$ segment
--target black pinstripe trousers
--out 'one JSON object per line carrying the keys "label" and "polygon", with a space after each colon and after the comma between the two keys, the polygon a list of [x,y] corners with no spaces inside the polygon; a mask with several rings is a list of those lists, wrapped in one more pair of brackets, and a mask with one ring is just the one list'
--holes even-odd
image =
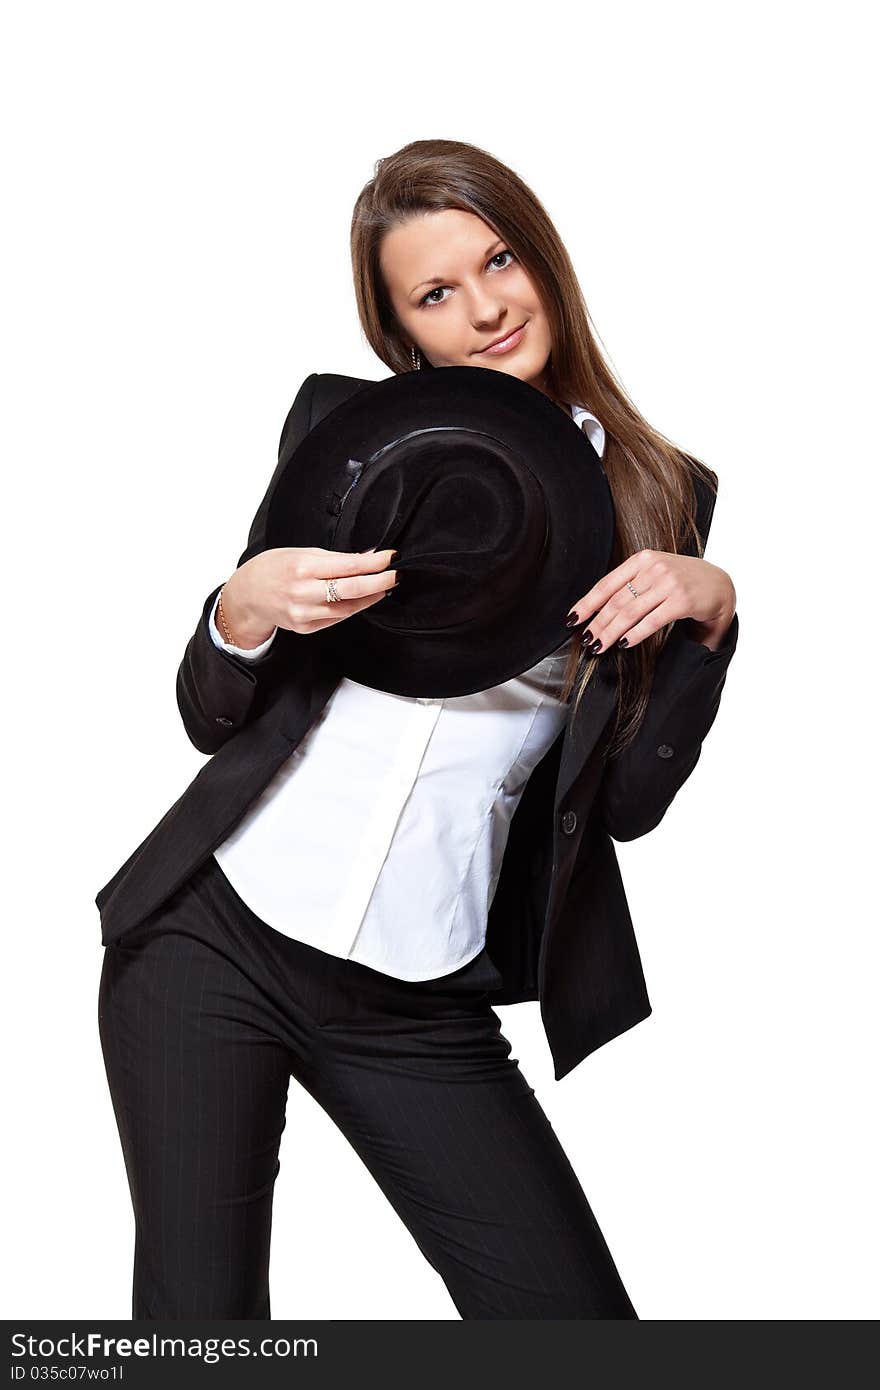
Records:
{"label": "black pinstripe trousers", "polygon": [[175,894],[137,927],[105,948],[99,991],[99,1034],[135,1215],[132,1317],[270,1319],[269,1262],[272,1206],[290,1075],[314,1097],[350,1142],[441,1279],[462,1319],[638,1318],[577,1177],[519,1065],[486,996],[500,978],[486,951],[456,972],[432,981],[406,982],[284,936],[254,916],[211,856]]}

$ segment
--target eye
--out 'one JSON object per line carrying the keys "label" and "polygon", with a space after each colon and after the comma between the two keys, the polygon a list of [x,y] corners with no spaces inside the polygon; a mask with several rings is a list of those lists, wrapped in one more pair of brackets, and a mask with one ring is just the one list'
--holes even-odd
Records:
{"label": "eye", "polygon": [[[426,293],[419,302],[419,307],[443,303],[446,299],[432,299],[431,296],[449,288],[448,286],[437,286]],[[514,260],[515,256],[513,252],[507,249],[503,249],[491,257],[487,263],[490,267],[502,257],[506,256]],[[494,267],[497,270],[503,270],[507,268],[512,261],[509,261],[502,265]]]}

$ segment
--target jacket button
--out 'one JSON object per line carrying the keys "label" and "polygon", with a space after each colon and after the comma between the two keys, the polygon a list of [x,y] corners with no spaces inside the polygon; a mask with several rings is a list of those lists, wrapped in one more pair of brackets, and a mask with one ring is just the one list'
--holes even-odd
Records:
{"label": "jacket button", "polygon": [[216,716],[215,722],[220,725],[226,727],[233,727],[233,721],[225,716]]}
{"label": "jacket button", "polygon": [[657,755],[665,759],[674,755],[674,749],[671,745],[665,744],[661,744],[657,749]]}
{"label": "jacket button", "polygon": [[572,810],[566,810],[561,817],[561,825],[565,834],[572,834],[576,828],[577,824],[577,814]]}

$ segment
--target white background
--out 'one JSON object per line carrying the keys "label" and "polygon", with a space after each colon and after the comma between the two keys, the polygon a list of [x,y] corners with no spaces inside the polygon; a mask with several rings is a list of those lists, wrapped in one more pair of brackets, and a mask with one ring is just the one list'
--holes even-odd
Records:
{"label": "white background", "polygon": [[[32,4],[7,9],[2,29],[4,506],[4,804],[5,1317],[129,1318],[134,1223],[96,1028],[101,926],[92,898],[204,764],[182,729],[173,693],[177,666],[208,591],[231,573],[275,463],[280,428],[300,382],[312,371],[385,377],[357,325],[348,247],[351,206],[377,160],[415,137],[465,138],[503,159],[535,188],[569,247],[597,328],[620,377],[649,420],[720,475],[709,557],[737,586],[742,637],[700,764],[657,831],[618,850],[655,1012],[556,1083],[535,1002],[499,1009],[505,1034],[576,1168],[641,1319],[840,1319],[876,1317],[876,723],[876,286],[868,91],[875,78],[861,4],[443,5],[307,6],[253,3]],[[271,1304],[274,1318],[456,1319],[449,1294],[338,1129],[292,1082],[274,1209]]]}

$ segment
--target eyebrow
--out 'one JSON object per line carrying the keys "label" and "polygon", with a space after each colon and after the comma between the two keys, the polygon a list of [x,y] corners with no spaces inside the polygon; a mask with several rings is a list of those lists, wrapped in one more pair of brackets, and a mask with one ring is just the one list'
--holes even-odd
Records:
{"label": "eyebrow", "polygon": [[[421,282],[410,291],[410,295],[415,294],[417,290],[427,285],[444,285],[446,282],[444,277],[436,276]],[[489,246],[483,254],[483,260],[487,258],[494,247],[504,240],[498,236]]]}

